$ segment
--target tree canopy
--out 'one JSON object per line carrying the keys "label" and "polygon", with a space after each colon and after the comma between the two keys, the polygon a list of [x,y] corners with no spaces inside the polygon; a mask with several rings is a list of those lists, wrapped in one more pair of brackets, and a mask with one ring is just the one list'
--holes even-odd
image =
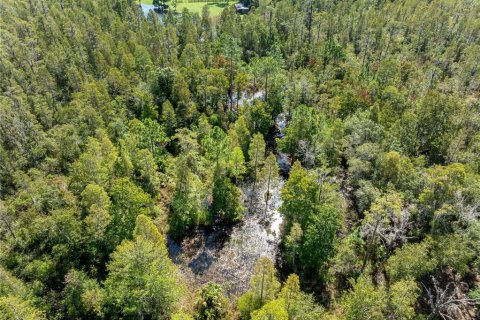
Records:
{"label": "tree canopy", "polygon": [[480,2],[468,0],[395,1],[347,0],[244,0],[249,13],[240,15],[230,3],[215,4],[221,15],[214,16],[211,2],[198,13],[199,3],[185,3],[197,12],[171,10],[145,13],[140,0],[31,0],[27,1],[1,0],[0,11],[0,319],[474,319],[479,311],[480,227]]}

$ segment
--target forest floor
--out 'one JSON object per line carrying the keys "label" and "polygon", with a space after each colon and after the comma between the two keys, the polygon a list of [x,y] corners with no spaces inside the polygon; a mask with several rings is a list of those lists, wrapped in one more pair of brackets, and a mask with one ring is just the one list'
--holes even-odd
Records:
{"label": "forest floor", "polygon": [[[220,1],[212,2],[214,1],[197,2],[179,1],[177,5],[177,12],[182,12],[185,8],[189,10],[190,13],[198,13],[200,16],[203,8],[206,4],[209,8],[210,14],[212,17],[216,17],[220,15],[223,10],[230,5],[233,5],[234,1]],[[152,5],[152,0],[141,0],[141,4]],[[172,7],[172,3],[167,3]]]}

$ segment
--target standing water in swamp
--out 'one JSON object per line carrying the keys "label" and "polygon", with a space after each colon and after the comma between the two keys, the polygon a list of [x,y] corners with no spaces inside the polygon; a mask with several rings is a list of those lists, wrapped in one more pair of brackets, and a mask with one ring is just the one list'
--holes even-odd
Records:
{"label": "standing water in swamp", "polygon": [[[284,184],[283,175],[289,171],[290,163],[287,155],[280,153],[276,154],[277,163],[281,173],[269,187],[269,196],[267,204],[265,200],[266,186],[256,187],[254,196],[259,200],[253,211],[246,214],[242,221],[232,227],[217,226],[215,225],[209,228],[199,228],[190,235],[186,237],[179,243],[171,239],[168,240],[169,253],[172,259],[180,268],[183,274],[194,287],[198,289],[210,281],[221,284],[230,297],[239,296],[247,290],[249,281],[253,273],[255,262],[261,257],[265,256],[275,261],[281,234],[281,226],[284,219],[279,211],[282,202],[280,191]],[[282,139],[286,121],[283,114],[276,119],[277,137]],[[252,185],[241,186],[244,195],[243,202],[247,209],[250,201]]]}

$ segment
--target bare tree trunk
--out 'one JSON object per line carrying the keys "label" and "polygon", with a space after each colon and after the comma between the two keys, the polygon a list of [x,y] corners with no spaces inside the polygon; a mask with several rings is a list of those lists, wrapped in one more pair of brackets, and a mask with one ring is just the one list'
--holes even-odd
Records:
{"label": "bare tree trunk", "polygon": [[364,53],[362,61],[362,69],[364,68],[365,64],[366,57],[368,50],[370,38],[370,32],[367,32],[367,36],[364,49]]}
{"label": "bare tree trunk", "polygon": [[363,262],[361,270],[362,275],[363,273],[365,268],[370,254],[370,251],[372,247],[374,244],[374,242],[377,230],[380,222],[380,218],[377,218],[376,221],[373,233],[372,234],[369,244],[367,246]]}
{"label": "bare tree trunk", "polygon": [[228,93],[229,91],[230,109],[231,111],[233,108],[233,102],[232,98],[233,90],[233,58],[231,54],[230,59],[230,75],[229,79],[230,83]]}
{"label": "bare tree trunk", "polygon": [[265,218],[267,218],[268,206],[269,199],[270,195],[270,187],[272,172],[272,168],[269,168],[269,172],[267,186],[267,190],[265,202]]}
{"label": "bare tree trunk", "polygon": [[269,23],[269,40],[272,41],[272,10],[270,10]]}
{"label": "bare tree trunk", "polygon": [[260,297],[260,307],[262,306],[263,302],[264,285],[265,269],[264,267],[262,274],[261,292]]}
{"label": "bare tree trunk", "polygon": [[265,83],[265,101],[267,101],[268,97],[268,73],[266,74]]}
{"label": "bare tree trunk", "polygon": [[288,301],[286,307],[287,312],[289,311],[291,296],[291,291],[293,290],[290,290],[290,287],[288,292],[287,299]]}
{"label": "bare tree trunk", "polygon": [[11,225],[6,216],[6,210],[3,205],[3,203],[0,203],[0,216],[3,221],[5,224],[7,228],[15,240],[17,240],[16,236]]}
{"label": "bare tree trunk", "polygon": [[255,195],[255,191],[257,176],[258,157],[259,156],[258,153],[259,153],[258,146],[257,146],[255,154],[254,173],[254,179],[251,194],[250,199],[249,210],[248,210],[250,214],[252,211],[253,199]]}
{"label": "bare tree trunk", "polygon": [[35,16],[35,7],[32,1],[33,0],[29,0],[29,5],[32,16]]}

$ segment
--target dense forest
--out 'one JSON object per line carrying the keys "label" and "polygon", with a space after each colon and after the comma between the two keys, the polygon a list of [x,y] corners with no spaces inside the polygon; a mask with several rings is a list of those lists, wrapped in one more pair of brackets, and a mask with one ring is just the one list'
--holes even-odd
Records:
{"label": "dense forest", "polygon": [[[197,319],[290,320],[329,319],[479,319],[480,292],[480,2],[470,0],[250,0],[250,13],[240,16],[228,5],[217,18],[205,6],[202,15],[171,11],[161,16],[151,10],[146,16],[136,0],[0,0],[0,319]],[[218,261],[231,267],[204,277]],[[210,250],[189,261],[201,245]],[[246,242],[264,233],[263,242]],[[193,267],[197,261],[209,263],[201,269]]]}

